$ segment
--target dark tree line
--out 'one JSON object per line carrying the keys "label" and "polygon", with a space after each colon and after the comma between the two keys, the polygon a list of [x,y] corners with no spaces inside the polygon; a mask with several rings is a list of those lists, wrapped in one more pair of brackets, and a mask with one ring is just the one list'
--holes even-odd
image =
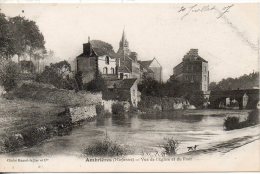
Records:
{"label": "dark tree line", "polygon": [[218,83],[214,82],[211,82],[209,86],[209,89],[212,90],[228,90],[245,89],[251,89],[254,87],[259,87],[259,72],[254,72],[247,75],[248,74],[246,74],[237,78],[229,78],[223,79],[219,82]]}
{"label": "dark tree line", "polygon": [[9,59],[15,55],[19,56],[18,57],[18,62],[20,59],[20,57],[26,54],[29,55],[30,59],[34,58],[35,59],[41,59],[46,52],[45,47],[45,42],[44,37],[40,31],[39,28],[35,22],[27,19],[24,17],[19,16],[13,17],[8,17],[4,15],[6,14],[0,13],[0,58],[3,59]]}
{"label": "dark tree line", "polygon": [[[4,13],[0,13],[0,86],[2,84],[7,91],[12,90],[16,85],[19,78],[20,70],[21,69],[20,64],[20,58],[24,56],[29,57],[31,61],[33,59],[39,62],[40,59],[43,59],[46,54],[44,38],[37,25],[34,21],[29,20],[24,17],[19,16],[13,17],[7,17]],[[16,55],[18,58],[18,64],[11,61],[11,58]]]}

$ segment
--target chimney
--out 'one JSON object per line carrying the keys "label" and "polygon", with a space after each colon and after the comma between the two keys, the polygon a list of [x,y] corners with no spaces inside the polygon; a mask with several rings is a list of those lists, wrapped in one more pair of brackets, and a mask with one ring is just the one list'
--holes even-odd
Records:
{"label": "chimney", "polygon": [[189,54],[188,52],[189,55],[198,56],[198,49],[190,49]]}
{"label": "chimney", "polygon": [[84,55],[91,56],[92,47],[90,42],[90,38],[88,35],[88,43],[84,43],[83,46],[83,51]]}

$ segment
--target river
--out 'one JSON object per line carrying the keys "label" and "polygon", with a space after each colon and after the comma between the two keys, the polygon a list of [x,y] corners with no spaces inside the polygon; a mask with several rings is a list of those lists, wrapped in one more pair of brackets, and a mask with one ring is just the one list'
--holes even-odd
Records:
{"label": "river", "polygon": [[80,156],[84,148],[92,144],[97,140],[104,139],[106,135],[112,140],[128,148],[134,154],[141,154],[144,152],[149,152],[162,151],[162,146],[166,138],[172,137],[180,142],[180,147],[177,153],[182,153],[187,152],[187,146],[201,145],[215,141],[219,135],[225,136],[228,132],[223,129],[223,123],[226,116],[238,116],[242,119],[245,119],[249,111],[247,110],[186,110],[184,111],[176,111],[164,114],[163,116],[154,115],[154,116],[144,115],[146,116],[138,115],[128,115],[121,117],[99,118],[91,122],[86,122],[79,126],[73,128],[69,135],[52,137],[53,138],[47,140],[36,146],[13,153],[12,155],[44,156],[61,155],[67,155]]}

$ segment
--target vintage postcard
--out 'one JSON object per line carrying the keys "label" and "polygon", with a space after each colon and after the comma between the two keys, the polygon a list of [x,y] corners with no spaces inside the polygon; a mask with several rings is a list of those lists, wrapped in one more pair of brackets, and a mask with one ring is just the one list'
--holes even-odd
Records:
{"label": "vintage postcard", "polygon": [[0,0],[0,172],[181,172],[260,171],[259,76],[259,53],[260,3],[237,3],[230,1],[223,3],[184,3],[166,2],[142,3],[138,2],[124,3],[116,2],[104,3],[10,3]]}

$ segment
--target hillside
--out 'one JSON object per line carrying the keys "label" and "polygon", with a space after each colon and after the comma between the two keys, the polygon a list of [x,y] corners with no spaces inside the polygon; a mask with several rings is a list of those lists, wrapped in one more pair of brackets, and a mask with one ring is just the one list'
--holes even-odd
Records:
{"label": "hillside", "polygon": [[211,82],[209,86],[209,90],[227,90],[242,89],[251,89],[257,87],[259,88],[259,72],[254,72],[247,75],[248,74],[246,74],[237,78],[229,78],[223,79],[219,82],[218,83],[214,82]]}

